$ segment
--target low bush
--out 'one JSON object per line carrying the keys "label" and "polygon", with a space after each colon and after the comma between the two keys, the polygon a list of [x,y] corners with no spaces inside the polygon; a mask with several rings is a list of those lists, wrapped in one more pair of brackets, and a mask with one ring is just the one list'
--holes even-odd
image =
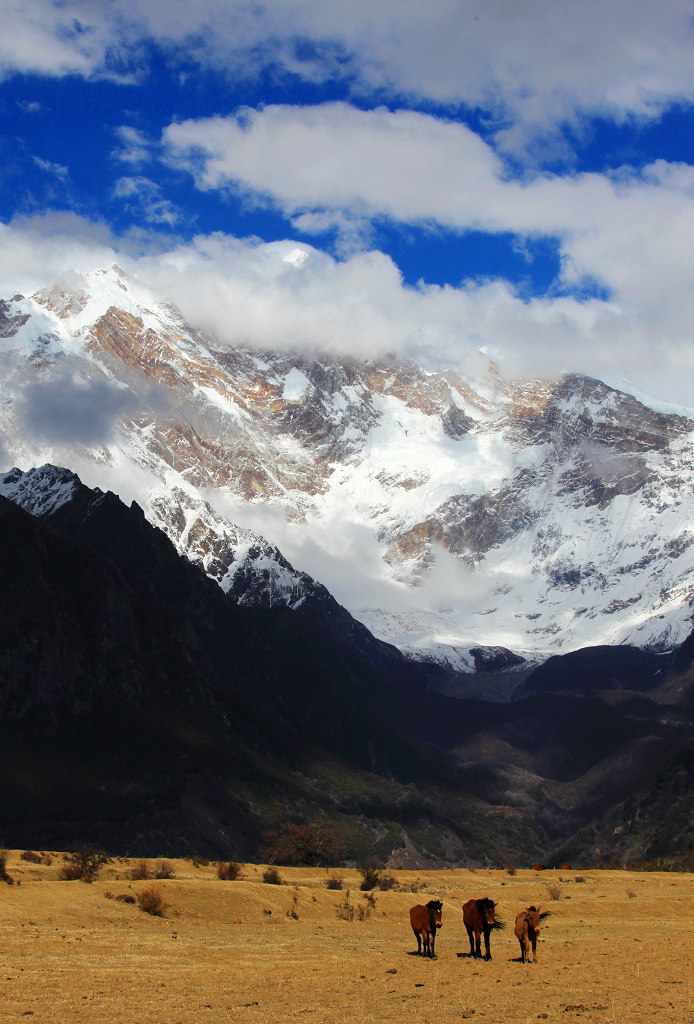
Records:
{"label": "low bush", "polygon": [[163,917],[169,905],[163,898],[161,891],[156,887],[152,886],[137,893],[137,899],[140,909],[149,914],[154,916]]}
{"label": "low bush", "polygon": [[377,887],[381,874],[380,868],[370,863],[360,865],[359,870],[362,876],[362,881],[360,887],[361,891],[370,891]]}
{"label": "low bush", "polygon": [[236,880],[239,878],[241,871],[241,864],[235,861],[229,861],[225,862],[218,862],[217,867],[217,875],[220,880]]}
{"label": "low bush", "polygon": [[7,872],[7,864],[8,852],[5,850],[0,850],[0,880],[10,885],[14,885],[14,878]]}
{"label": "low bush", "polygon": [[160,860],[155,871],[155,877],[158,879],[171,879],[175,878],[175,869],[173,864],[166,860]]}
{"label": "low bush", "polygon": [[147,880],[152,878],[152,871],[147,861],[142,859],[128,871],[128,877],[132,880]]}
{"label": "low bush", "polygon": [[87,847],[83,847],[64,855],[64,863],[58,875],[60,880],[80,880],[86,883],[90,883],[94,881],[105,864],[109,862],[109,857],[102,851]]}
{"label": "low bush", "polygon": [[43,863],[43,855],[33,851],[25,851],[20,854],[20,859],[21,859],[27,862],[38,864]]}
{"label": "low bush", "polygon": [[263,882],[270,884],[279,885],[283,884],[282,879],[278,871],[273,865],[264,869],[262,876]]}
{"label": "low bush", "polygon": [[344,880],[340,875],[333,874],[328,877],[326,883],[326,888],[330,890],[342,890],[344,884]]}

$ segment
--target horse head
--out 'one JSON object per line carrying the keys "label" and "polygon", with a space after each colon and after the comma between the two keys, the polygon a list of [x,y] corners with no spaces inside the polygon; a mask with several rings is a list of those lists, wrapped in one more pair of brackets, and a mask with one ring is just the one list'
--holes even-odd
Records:
{"label": "horse head", "polygon": [[495,911],[497,904],[489,898],[487,898],[478,901],[478,908],[485,923],[491,926],[495,926]]}
{"label": "horse head", "polygon": [[528,923],[529,928],[531,928],[538,934],[540,930],[541,922],[550,915],[550,911],[540,912],[540,907],[535,907],[534,905],[527,908],[525,918]]}
{"label": "horse head", "polygon": [[430,912],[430,919],[432,926],[439,929],[442,925],[442,902],[439,900],[431,900],[426,904]]}

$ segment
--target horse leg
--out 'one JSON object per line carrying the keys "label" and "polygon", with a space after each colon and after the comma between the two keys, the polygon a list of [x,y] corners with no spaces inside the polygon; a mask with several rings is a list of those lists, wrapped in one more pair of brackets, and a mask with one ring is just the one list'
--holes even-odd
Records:
{"label": "horse leg", "polygon": [[475,950],[473,936],[473,930],[471,926],[465,925],[468,933],[468,937],[470,942],[470,956],[473,957],[475,953]]}
{"label": "horse leg", "polygon": [[485,952],[485,960],[491,960],[490,943],[490,928],[485,926],[484,930]]}
{"label": "horse leg", "polygon": [[413,929],[414,934],[417,940],[418,947],[417,951],[417,955],[421,955],[422,950],[421,933]]}
{"label": "horse leg", "polygon": [[475,932],[475,958],[481,958],[481,932],[477,929]]}
{"label": "horse leg", "polygon": [[435,959],[435,940],[436,932],[435,927],[430,933],[430,957]]}
{"label": "horse leg", "polygon": [[519,942],[521,954],[521,963],[525,963],[525,958],[526,952],[525,945],[525,941],[524,937],[520,937]]}
{"label": "horse leg", "polygon": [[532,940],[532,944],[533,962],[537,962],[536,948],[537,940],[537,936],[533,933]]}

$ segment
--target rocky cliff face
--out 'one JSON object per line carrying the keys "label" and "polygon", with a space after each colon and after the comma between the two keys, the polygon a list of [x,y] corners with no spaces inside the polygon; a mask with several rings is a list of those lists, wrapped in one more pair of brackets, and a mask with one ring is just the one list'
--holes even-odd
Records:
{"label": "rocky cliff face", "polygon": [[372,632],[409,654],[432,658],[460,670],[475,670],[474,649],[505,648],[534,660],[592,644],[632,643],[658,650],[672,648],[689,633],[694,595],[694,423],[684,416],[654,410],[598,381],[571,375],[559,381],[502,382],[491,365],[486,380],[471,382],[392,359],[359,361],[323,355],[230,349],[185,324],[178,313],[116,268],[70,279],[28,298],[13,296],[0,307],[0,434],[6,467],[29,468],[47,462],[71,466],[105,489],[125,479],[148,517],[241,603],[299,607],[318,592],[315,576]]}

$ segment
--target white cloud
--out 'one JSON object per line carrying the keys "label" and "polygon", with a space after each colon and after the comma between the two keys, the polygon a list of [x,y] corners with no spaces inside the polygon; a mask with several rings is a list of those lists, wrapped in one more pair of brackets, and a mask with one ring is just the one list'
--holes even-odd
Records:
{"label": "white cloud", "polygon": [[510,4],[505,0],[404,0],[396,4],[374,4],[372,0],[276,0],[249,4],[244,0],[147,0],[69,0],[58,5],[49,0],[5,0],[0,48],[0,70],[82,75],[144,73],[142,41],[152,39],[187,61],[223,70],[232,75],[252,75],[269,66],[279,66],[315,82],[343,75],[356,92],[386,94],[482,108],[498,119],[502,144],[518,150],[539,132],[596,112],[614,118],[657,116],[669,103],[694,101],[694,28],[690,0],[670,0],[660,5],[647,0],[583,0],[581,4],[549,0],[526,0],[524,4]]}
{"label": "white cloud", "polygon": [[[394,262],[381,252],[360,252],[340,261],[303,244],[310,258],[300,266],[284,260],[297,246],[296,241],[269,244],[217,234],[158,249],[147,236],[116,238],[104,227],[67,214],[24,219],[0,227],[0,297],[30,293],[71,268],[83,272],[117,262],[175,303],[192,323],[214,334],[220,344],[305,349],[368,357],[392,351],[416,358],[432,369],[454,368],[463,374],[478,372],[478,350],[483,347],[510,373],[549,375],[572,371],[585,372],[612,381],[630,379],[636,387],[662,401],[691,406],[690,382],[694,368],[690,323],[691,222],[671,226],[661,247],[658,243],[658,203],[653,211],[632,227],[622,244],[647,244],[649,233],[655,250],[643,271],[643,296],[638,295],[639,261],[634,258],[626,301],[579,300],[568,296],[538,298],[524,303],[505,282],[470,283],[463,287],[406,287]],[[620,263],[633,257],[616,254],[618,240],[595,239],[586,259]],[[678,234],[680,249],[668,251]]]}
{"label": "white cloud", "polygon": [[147,177],[141,176],[127,176],[117,180],[114,187],[114,194],[117,198],[124,199],[129,207],[135,207],[141,211],[146,221],[152,224],[166,224],[172,227],[180,218],[180,214],[173,203],[163,198],[159,185]]}
{"label": "white cloud", "polygon": [[34,156],[33,161],[38,167],[46,173],[57,178],[62,181],[66,181],[69,177],[69,171],[66,166]]}
{"label": "white cloud", "polygon": [[120,145],[112,154],[113,158],[125,163],[140,165],[147,162],[151,159],[151,143],[143,133],[137,129],[127,125],[118,126],[115,133]]}
{"label": "white cloud", "polygon": [[[587,344],[597,322],[609,320],[616,334],[601,340],[614,355],[603,352],[602,363],[617,364],[623,357],[622,346],[644,332],[672,345],[690,344],[691,267],[694,263],[694,169],[660,161],[638,173],[626,167],[616,174],[542,175],[524,181],[506,179],[494,151],[465,126],[414,112],[360,111],[342,102],[307,108],[278,106],[240,112],[237,116],[171,124],[164,136],[174,162],[189,169],[202,189],[236,190],[259,203],[273,203],[302,230],[347,229],[347,250],[367,237],[372,220],[382,218],[409,224],[433,224],[460,232],[474,229],[556,239],[561,251],[561,283],[569,290],[580,289],[583,282],[595,281],[610,293],[611,304],[587,304],[581,308],[567,300],[534,302],[516,320],[535,323],[541,350],[545,333],[551,332],[558,339],[571,322],[582,344]],[[519,302],[502,300],[493,319],[499,324],[507,307],[517,308]],[[471,296],[485,290],[466,289],[468,304]]]}

